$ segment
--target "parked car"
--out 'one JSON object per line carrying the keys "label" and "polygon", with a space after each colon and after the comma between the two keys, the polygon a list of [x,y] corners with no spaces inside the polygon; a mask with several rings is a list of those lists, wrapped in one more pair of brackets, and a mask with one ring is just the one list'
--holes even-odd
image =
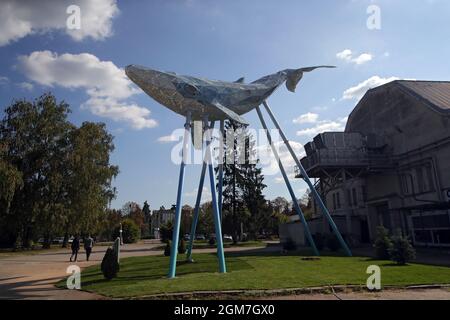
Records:
{"label": "parked car", "polygon": [[64,237],[57,237],[52,240],[52,244],[63,244],[64,240]]}
{"label": "parked car", "polygon": [[184,240],[187,241],[191,240],[190,239],[190,234],[185,234],[184,236]]}
{"label": "parked car", "polygon": [[228,235],[224,235],[223,238],[224,241],[233,241],[233,240],[232,236]]}
{"label": "parked car", "polygon": [[198,240],[206,240],[205,236],[200,234],[201,235],[196,235],[195,239]]}

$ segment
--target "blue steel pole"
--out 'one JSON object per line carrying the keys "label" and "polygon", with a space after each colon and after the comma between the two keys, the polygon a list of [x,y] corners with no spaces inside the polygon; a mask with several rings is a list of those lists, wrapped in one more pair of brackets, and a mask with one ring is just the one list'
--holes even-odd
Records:
{"label": "blue steel pole", "polygon": [[259,106],[256,109],[259,118],[263,127],[266,132],[267,138],[275,157],[277,161],[285,183],[291,196],[295,210],[301,220],[304,227],[306,236],[310,245],[311,245],[314,255],[318,256],[319,254],[305,218],[296,198],[295,194],[290,183],[278,153],[274,145],[273,145],[271,136],[261,112]]}
{"label": "blue steel pole", "polygon": [[345,252],[349,256],[353,256],[350,250],[339,231],[328,210],[322,200],[316,189],[312,183],[306,171],[299,160],[292,148],[289,142],[281,128],[278,122],[274,116],[269,106],[265,100],[263,104],[271,119],[279,131],[280,135],[294,160],[301,173],[304,180],[307,184],[313,195],[315,199],[325,216],[327,220]]}
{"label": "blue steel pole", "polygon": [[[213,213],[215,226],[215,230],[217,246],[217,255],[219,262],[219,269],[220,273],[226,273],[226,267],[223,246],[223,241],[221,227],[221,221],[218,208],[216,194],[216,190],[215,177],[212,158],[211,151],[211,143],[212,139],[211,130],[208,130],[207,135],[207,146],[206,150],[207,154],[206,157],[208,164],[208,170],[209,174],[211,191],[212,199]],[[205,123],[207,123],[207,117],[205,117]]]}
{"label": "blue steel pole", "polygon": [[198,221],[199,214],[200,204],[202,193],[204,182],[205,175],[206,171],[206,162],[204,161],[202,165],[202,169],[197,195],[193,219],[191,227],[189,243],[187,252],[186,257],[187,261],[193,262],[192,255],[193,242],[195,238],[196,228]]}
{"label": "blue steel pole", "polygon": [[185,130],[184,134],[182,152],[182,160],[180,165],[180,169],[178,185],[176,206],[175,217],[175,222],[173,230],[172,245],[171,250],[169,271],[168,278],[174,278],[176,274],[176,268],[178,247],[181,218],[182,197],[184,181],[184,174],[188,148],[189,142],[190,131],[191,121],[191,115],[189,111],[186,116]]}
{"label": "blue steel pole", "polygon": [[[195,240],[196,228],[198,222],[200,206],[201,199],[203,187],[204,185],[204,180],[207,166],[206,159],[206,154],[205,154],[202,165],[202,167],[199,185],[197,193],[196,203],[195,206],[193,219],[192,223],[191,228],[189,243],[186,256],[187,261],[193,262],[192,256],[193,242]],[[212,129],[213,122],[211,122],[210,128]],[[205,126],[205,132],[207,128]]]}
{"label": "blue steel pole", "polygon": [[224,142],[223,144],[224,136],[224,120],[220,120],[220,127],[219,154],[218,175],[219,176],[218,181],[218,204],[219,214],[222,222],[222,218],[223,196],[223,178],[224,146]]}

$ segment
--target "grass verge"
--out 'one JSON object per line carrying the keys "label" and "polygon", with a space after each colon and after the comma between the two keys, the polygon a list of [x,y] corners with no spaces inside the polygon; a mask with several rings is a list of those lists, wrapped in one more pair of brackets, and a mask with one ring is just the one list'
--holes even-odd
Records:
{"label": "grass verge", "polygon": [[[169,257],[159,256],[135,257],[122,259],[120,271],[117,278],[110,281],[104,279],[98,266],[87,267],[82,273],[82,289],[115,298],[130,298],[155,294],[198,291],[241,290],[262,290],[337,285],[364,285],[368,276],[365,271],[369,265],[378,265],[381,269],[381,280],[383,286],[403,286],[438,283],[443,284],[450,283],[450,268],[417,264],[411,264],[404,266],[398,266],[389,261],[381,261],[363,257],[352,257],[324,256],[317,260],[303,260],[297,255],[285,255],[274,253],[259,254],[239,253],[226,253],[228,273],[219,275],[217,261],[215,254],[194,254],[195,263],[188,263],[179,259],[177,269],[177,279],[166,279]],[[65,280],[58,283],[59,287],[65,287]]]}

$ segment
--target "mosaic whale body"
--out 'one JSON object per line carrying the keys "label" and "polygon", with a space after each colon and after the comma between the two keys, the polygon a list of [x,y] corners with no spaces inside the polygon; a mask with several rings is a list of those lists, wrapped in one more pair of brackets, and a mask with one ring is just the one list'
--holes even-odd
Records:
{"label": "mosaic whale body", "polygon": [[243,77],[234,82],[219,81],[181,75],[171,72],[163,72],[136,65],[130,65],[125,68],[126,75],[146,93],[162,105],[179,114],[185,116],[190,113],[193,120],[202,120],[206,116],[211,120],[222,120],[229,119],[244,124],[248,124],[242,115],[252,110],[258,106],[274,92],[278,87],[284,83],[289,91],[294,92],[298,83],[302,78],[304,72],[309,72],[319,68],[334,68],[334,66],[318,66],[295,69],[286,69],[270,75],[265,76],[251,83],[245,84]]}

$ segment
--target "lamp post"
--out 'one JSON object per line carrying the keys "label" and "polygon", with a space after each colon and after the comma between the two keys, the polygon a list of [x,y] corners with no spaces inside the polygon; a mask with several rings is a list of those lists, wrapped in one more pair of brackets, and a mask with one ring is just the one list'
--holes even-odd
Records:
{"label": "lamp post", "polygon": [[122,223],[120,223],[119,235],[120,239],[120,244],[123,245],[123,241],[122,232],[123,232],[122,227]]}

